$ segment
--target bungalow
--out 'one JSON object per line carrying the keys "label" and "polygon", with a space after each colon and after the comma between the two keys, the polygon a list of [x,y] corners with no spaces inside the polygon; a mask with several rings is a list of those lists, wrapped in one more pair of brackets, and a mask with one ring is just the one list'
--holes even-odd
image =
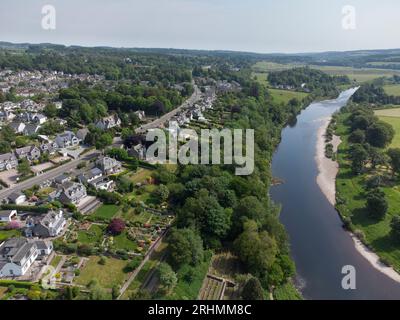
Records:
{"label": "bungalow", "polygon": [[54,180],[55,184],[61,185],[66,183],[70,181],[71,181],[71,177],[64,174],[57,176]]}
{"label": "bungalow", "polygon": [[71,203],[77,205],[75,204],[79,204],[80,201],[87,196],[86,188],[83,184],[79,183],[67,182],[61,186],[61,193],[59,197],[59,199],[62,203],[67,204]]}
{"label": "bungalow", "polygon": [[58,212],[54,211],[50,211],[45,215],[41,217],[37,218],[33,217],[28,218],[26,222],[26,228],[24,232],[27,237],[37,237],[44,238],[55,237],[61,234],[66,224],[66,220],[63,215],[63,211],[59,210]]}
{"label": "bungalow", "polygon": [[98,167],[101,169],[104,175],[114,174],[120,172],[122,167],[121,162],[120,162],[113,158],[107,157],[101,157],[97,162]]}
{"label": "bungalow", "polygon": [[112,128],[117,127],[121,125],[121,121],[119,117],[116,115],[111,115],[100,120],[96,123],[96,127],[102,130],[107,130]]}
{"label": "bungalow", "polygon": [[10,222],[16,218],[17,216],[17,210],[2,210],[4,211],[0,211],[0,222]]}
{"label": "bungalow", "polygon": [[25,146],[27,147],[17,148],[15,151],[15,153],[18,159],[23,159],[25,158],[29,160],[30,161],[34,161],[39,159],[41,155],[41,152],[39,148],[35,146]]}
{"label": "bungalow", "polygon": [[57,144],[59,148],[63,148],[76,146],[79,145],[80,141],[73,132],[69,131],[65,131],[64,133],[57,135],[55,141]]}
{"label": "bungalow", "polygon": [[18,160],[14,153],[8,153],[0,155],[0,171],[9,170],[16,168],[18,165]]}
{"label": "bungalow", "polygon": [[8,196],[8,200],[13,203],[17,205],[19,205],[23,203],[27,200],[26,196],[23,193],[19,192],[13,192]]}

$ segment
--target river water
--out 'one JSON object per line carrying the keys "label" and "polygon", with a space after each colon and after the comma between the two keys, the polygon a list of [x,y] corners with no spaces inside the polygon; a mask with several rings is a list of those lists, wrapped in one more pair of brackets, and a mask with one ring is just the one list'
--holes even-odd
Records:
{"label": "river water", "polygon": [[[283,184],[271,188],[271,195],[274,201],[282,205],[281,220],[290,236],[291,252],[296,264],[297,273],[296,284],[306,299],[400,299],[400,284],[391,279],[373,267],[355,248],[354,243],[350,236],[342,227],[342,223],[336,211],[323,194],[316,182],[318,171],[315,155],[317,135],[317,131],[322,122],[318,120],[327,117],[347,103],[354,90],[343,91],[337,99],[313,103],[304,110],[297,118],[297,123],[293,126],[286,127],[282,133],[282,140],[273,158],[272,167],[273,176],[284,180]],[[341,285],[344,275],[341,268],[346,265],[354,266],[356,271],[356,289],[344,290]]]}

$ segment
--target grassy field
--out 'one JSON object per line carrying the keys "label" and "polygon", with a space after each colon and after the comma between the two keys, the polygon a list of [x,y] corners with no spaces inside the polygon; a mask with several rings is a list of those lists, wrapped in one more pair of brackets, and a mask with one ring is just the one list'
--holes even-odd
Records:
{"label": "grassy field", "polygon": [[349,147],[347,140],[349,133],[349,129],[342,124],[344,119],[347,115],[342,114],[339,118],[337,132],[341,137],[343,142],[339,147],[338,159],[340,167],[336,182],[337,194],[339,201],[337,208],[342,216],[350,218],[355,230],[361,230],[365,237],[365,242],[382,258],[391,265],[398,271],[400,271],[400,250],[399,246],[395,245],[390,236],[390,222],[393,216],[400,214],[400,186],[388,187],[383,187],[382,190],[384,191],[389,204],[389,209],[384,219],[380,221],[371,218],[365,209],[366,201],[366,193],[364,189],[365,181],[369,176],[366,174],[355,176],[351,173],[350,162],[347,157],[347,151]]}
{"label": "grassy field", "polygon": [[385,91],[388,95],[399,96],[400,96],[400,84],[393,84],[389,85],[386,85],[383,87]]}
{"label": "grassy field", "polygon": [[134,173],[129,175],[129,179],[134,183],[141,183],[145,181],[146,181],[147,178],[151,177],[152,170],[141,168],[139,168],[137,172]]}
{"label": "grassy field", "polygon": [[284,104],[288,103],[291,99],[296,98],[300,101],[304,98],[308,96],[308,94],[303,92],[299,92],[286,90],[274,89],[268,89],[268,90],[271,94],[275,102],[280,103],[284,103]]}
{"label": "grassy field", "polygon": [[134,250],[138,247],[137,246],[136,242],[132,241],[129,238],[128,240],[126,229],[125,231],[118,235],[113,237],[114,244],[115,248],[120,249],[128,250],[129,251]]}
{"label": "grassy field", "polygon": [[124,271],[128,261],[120,260],[108,257],[106,260],[106,264],[104,265],[99,264],[100,257],[92,256],[86,264],[81,270],[80,274],[75,280],[76,283],[80,285],[88,285],[91,280],[96,279],[98,280],[100,285],[106,288],[111,288],[115,285],[121,285],[128,275]]}
{"label": "grassy field", "polygon": [[116,213],[118,212],[119,208],[119,207],[115,205],[111,205],[105,204],[98,208],[92,216],[101,218],[105,218],[109,219],[113,218]]}
{"label": "grassy field", "polygon": [[[396,70],[373,68],[357,68],[338,66],[326,66],[310,65],[311,68],[315,68],[324,72],[331,75],[347,75],[352,81],[361,82],[365,82],[373,80],[382,77],[391,77],[395,74],[400,75],[400,71]],[[268,72],[280,71],[296,67],[301,67],[306,65],[298,64],[282,64],[265,61],[261,61],[252,66],[254,73],[252,74],[256,76],[260,76],[263,74],[267,76]],[[259,81],[263,81],[262,76]]]}
{"label": "grassy field", "polygon": [[61,260],[63,258],[59,255],[55,255],[52,260],[50,264],[52,267],[56,268]]}
{"label": "grassy field", "polygon": [[400,107],[398,108],[388,109],[376,110],[375,113],[379,118],[381,120],[392,125],[392,126],[395,130],[396,133],[394,138],[390,146],[388,147],[393,148],[400,148]]}

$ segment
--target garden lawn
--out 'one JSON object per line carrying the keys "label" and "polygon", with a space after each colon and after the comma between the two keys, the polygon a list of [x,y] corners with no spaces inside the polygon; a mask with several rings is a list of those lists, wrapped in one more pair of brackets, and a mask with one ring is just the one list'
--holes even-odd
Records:
{"label": "garden lawn", "polygon": [[62,258],[63,257],[59,255],[55,255],[52,260],[50,264],[51,264],[52,267],[56,268],[61,260]]}
{"label": "garden lawn", "polygon": [[125,229],[120,235],[116,236],[113,237],[113,241],[115,248],[130,251],[137,249],[137,244],[136,242],[129,239],[128,239],[127,235],[127,231]]}
{"label": "garden lawn", "polygon": [[152,171],[148,169],[143,168],[139,168],[136,173],[130,175],[129,178],[133,183],[141,183],[145,181],[146,181],[147,178],[151,177],[151,175]]}
{"label": "garden lawn", "polygon": [[91,215],[94,217],[110,219],[113,218],[116,214],[118,212],[119,208],[117,205],[104,204],[96,210],[94,214]]}
{"label": "garden lawn", "polygon": [[105,228],[102,226],[94,224],[93,223],[89,229],[90,230],[84,231],[82,230],[78,231],[78,241],[85,244],[94,244],[99,243],[102,241],[104,233]]}
{"label": "garden lawn", "polygon": [[366,193],[364,189],[365,180],[369,176],[366,174],[355,176],[352,174],[349,161],[346,154],[349,147],[347,140],[349,134],[348,129],[342,123],[349,114],[341,114],[338,121],[338,127],[336,132],[341,136],[343,142],[339,147],[338,159],[340,167],[336,182],[338,204],[336,206],[342,217],[350,218],[355,230],[361,230],[365,236],[365,242],[381,257],[383,261],[390,264],[398,271],[400,271],[400,247],[395,245],[390,236],[390,223],[393,216],[400,214],[400,186],[388,187],[381,188],[385,192],[389,207],[388,212],[383,220],[379,221],[370,218],[365,208],[366,204]]}
{"label": "garden lawn", "polygon": [[121,285],[127,277],[127,274],[123,271],[127,264],[127,261],[117,259],[108,257],[106,259],[106,264],[104,265],[99,264],[100,257],[95,256],[91,256],[89,260],[81,270],[80,274],[75,280],[75,284],[87,286],[91,280],[96,279],[98,280],[100,285],[106,288],[111,288],[115,285]]}
{"label": "garden lawn", "polygon": [[20,231],[16,230],[1,230],[0,233],[0,242],[1,242],[13,237],[17,237],[21,235]]}

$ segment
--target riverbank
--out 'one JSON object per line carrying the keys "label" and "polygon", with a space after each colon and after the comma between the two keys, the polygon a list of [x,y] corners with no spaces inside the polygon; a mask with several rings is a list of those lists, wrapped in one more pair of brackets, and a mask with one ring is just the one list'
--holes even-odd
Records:
{"label": "riverbank", "polygon": [[[336,205],[336,178],[339,171],[339,163],[330,159],[325,156],[325,134],[332,117],[328,117],[321,119],[321,125],[317,132],[316,150],[315,157],[319,173],[316,179],[318,185],[323,193],[331,204],[334,206]],[[363,243],[357,236],[350,232],[349,232],[356,249],[374,268],[386,275],[396,282],[400,283],[400,274],[396,272],[393,268],[382,263],[380,257]],[[339,136],[334,135],[330,143],[333,145],[333,152],[336,153],[341,142],[341,140]]]}
{"label": "riverbank", "polygon": [[[319,172],[316,180],[318,185],[323,193],[331,204],[335,207],[336,201],[336,188],[335,183],[337,174],[339,170],[339,167],[337,162],[330,159],[325,156],[325,134],[331,120],[331,117],[328,117],[321,119],[321,124],[322,123],[317,132],[317,138],[316,147],[315,158]],[[336,153],[337,149],[341,142],[340,137],[336,136],[333,136],[331,143],[333,146],[333,152]]]}

